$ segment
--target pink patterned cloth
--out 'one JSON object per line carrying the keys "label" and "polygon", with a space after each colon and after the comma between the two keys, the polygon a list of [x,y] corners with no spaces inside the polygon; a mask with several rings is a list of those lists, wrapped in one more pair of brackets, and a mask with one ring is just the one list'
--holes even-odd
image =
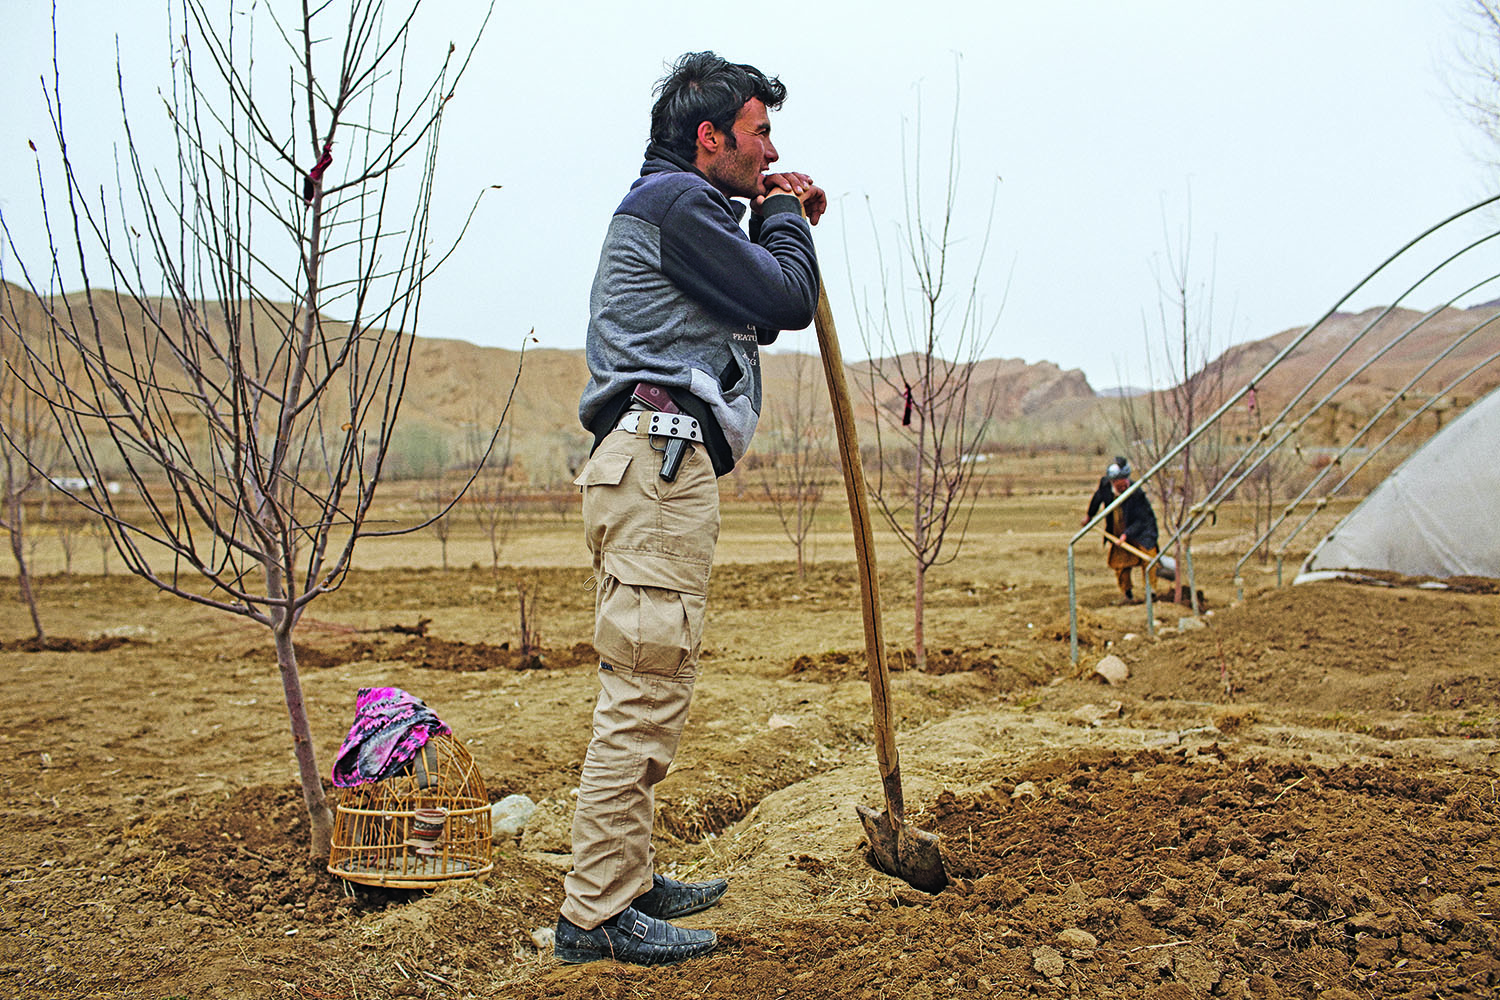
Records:
{"label": "pink patterned cloth", "polygon": [[381,780],[404,771],[431,737],[451,732],[450,728],[418,698],[398,688],[361,688],[357,695],[355,720],[335,759],[331,777],[335,787],[349,787]]}

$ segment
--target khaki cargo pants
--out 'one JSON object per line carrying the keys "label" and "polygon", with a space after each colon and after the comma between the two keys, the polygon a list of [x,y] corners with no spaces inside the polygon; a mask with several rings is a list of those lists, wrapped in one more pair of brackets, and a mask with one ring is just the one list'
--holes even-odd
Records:
{"label": "khaki cargo pants", "polygon": [[654,786],[664,778],[672,762],[687,717],[697,671],[709,576],[719,529],[718,486],[710,461],[701,445],[692,445],[674,483],[660,479],[662,439],[615,430],[601,443],[575,482],[583,491],[583,518],[596,584],[595,646],[600,656],[600,693],[594,710],[592,736],[583,765],[572,831],[573,867],[565,879],[564,917],[589,930],[620,912],[651,886],[654,864],[653,844]]}

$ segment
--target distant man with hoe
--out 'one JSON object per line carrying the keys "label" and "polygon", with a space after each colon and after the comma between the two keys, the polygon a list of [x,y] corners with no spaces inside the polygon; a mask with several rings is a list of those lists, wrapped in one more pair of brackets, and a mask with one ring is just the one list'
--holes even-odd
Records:
{"label": "distant man with hoe", "polygon": [[[1117,508],[1107,515],[1105,525],[1108,567],[1115,569],[1123,603],[1133,603],[1132,571],[1135,566],[1143,565],[1158,552],[1158,529],[1155,513],[1145,492],[1142,488],[1134,492]],[[1131,485],[1132,470],[1125,456],[1117,456],[1107,469],[1090,501],[1087,513],[1081,521],[1084,525]],[[1154,562],[1149,569],[1146,584],[1154,590],[1158,576]]]}
{"label": "distant man with hoe", "polygon": [[[819,277],[809,222],[816,223],[827,207],[826,194],[804,173],[766,173],[777,158],[768,115],[785,101],[785,85],[752,67],[701,51],[683,55],[657,87],[644,166],[610,221],[591,293],[586,355],[591,375],[580,402],[580,420],[595,435],[594,451],[577,479],[597,590],[595,637],[601,683],[572,826],[573,861],[556,930],[555,955],[570,964],[608,958],[639,964],[673,963],[704,954],[717,946],[714,931],[676,927],[670,920],[714,906],[729,887],[723,879],[685,884],[655,873],[652,840],[655,786],[669,771],[686,721],[696,676],[710,571],[719,528],[717,478],[731,471],[751,441],[762,405],[758,346],[774,342],[780,330],[808,327],[816,310]],[[739,225],[747,206],[749,202],[749,236]]]}

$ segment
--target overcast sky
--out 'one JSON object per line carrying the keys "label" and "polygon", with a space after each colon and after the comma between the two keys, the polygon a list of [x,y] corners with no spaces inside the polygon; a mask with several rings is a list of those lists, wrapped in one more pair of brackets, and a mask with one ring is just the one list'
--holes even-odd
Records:
{"label": "overcast sky", "polygon": [[[483,187],[494,184],[464,246],[424,295],[421,333],[513,348],[532,327],[543,346],[582,347],[589,285],[607,219],[640,166],[654,81],[680,52],[707,47],[781,77],[790,97],[772,121],[783,167],[810,172],[835,202],[816,235],[846,356],[864,354],[853,303],[880,287],[871,218],[893,269],[903,200],[903,154],[910,161],[920,108],[924,180],[937,196],[958,78],[960,174],[955,232],[965,248],[977,247],[993,195],[995,225],[978,285],[988,314],[999,319],[986,354],[1083,369],[1095,388],[1146,381],[1142,342],[1159,331],[1158,303],[1168,244],[1190,239],[1194,288],[1213,292],[1212,329],[1220,347],[1313,321],[1383,258],[1430,224],[1486,196],[1485,147],[1450,93],[1465,33],[1462,0],[1115,0],[888,3],[878,0],[767,6],[595,1],[500,5],[443,128],[438,225],[451,228]],[[81,138],[119,137],[113,54],[118,34],[128,80],[147,94],[169,79],[165,2],[63,0],[59,32],[70,128]],[[35,209],[35,162],[25,142],[49,137],[38,81],[50,62],[50,14],[42,0],[0,0],[7,55],[0,68],[7,107],[0,120],[0,205],[13,227]],[[472,32],[478,5],[445,0],[426,9],[434,49]],[[1352,300],[1353,309],[1389,301],[1391,286],[1376,286]],[[106,183],[114,171],[107,151],[84,164]],[[812,331],[783,336],[782,346],[816,351]],[[1410,304],[1434,305],[1435,291]]]}

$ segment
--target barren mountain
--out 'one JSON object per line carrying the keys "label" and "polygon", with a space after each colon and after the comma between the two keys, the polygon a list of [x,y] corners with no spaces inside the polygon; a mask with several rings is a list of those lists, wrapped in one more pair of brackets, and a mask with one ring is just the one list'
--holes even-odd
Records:
{"label": "barren mountain", "polygon": [[[1357,314],[1335,313],[1298,346],[1257,386],[1262,411],[1287,403],[1301,389],[1311,383],[1319,396],[1348,379],[1339,396],[1360,409],[1403,392],[1422,398],[1435,393],[1451,398],[1445,406],[1460,408],[1500,384],[1500,366],[1491,363],[1500,337],[1500,309],[1491,304],[1464,309],[1448,308],[1428,313],[1407,309],[1372,308]],[[1231,347],[1209,367],[1225,372],[1225,385],[1235,389],[1250,382],[1271,359],[1291,345],[1306,328],[1292,328],[1260,340]]]}
{"label": "barren mountain", "polygon": [[[451,467],[472,463],[504,414],[499,455],[509,454],[517,477],[543,484],[562,481],[586,454],[590,441],[578,424],[575,405],[588,374],[582,350],[536,349],[525,351],[487,347],[456,340],[418,338],[412,351],[410,376],[393,458],[394,466]],[[1356,423],[1394,393],[1406,392],[1410,408],[1436,394],[1438,422],[1500,383],[1500,365],[1491,364],[1500,314],[1494,304],[1464,309],[1447,308],[1427,314],[1401,308],[1332,315],[1256,386],[1261,414],[1269,416],[1285,406],[1306,405],[1340,384],[1339,404],[1331,409],[1329,434]],[[1097,396],[1081,371],[1011,358],[979,361],[966,404],[975,413],[992,394],[995,442],[1073,445],[1100,437],[1099,427],[1113,423],[1115,400]],[[762,355],[766,420],[781,420],[799,398],[814,415],[827,412],[821,361],[806,354],[767,352]],[[847,372],[863,437],[872,437],[875,408],[898,414],[905,401],[901,370],[915,371],[912,357],[848,365]],[[1230,348],[1208,366],[1208,378],[1222,372],[1224,393],[1238,391],[1304,332],[1300,327]],[[108,297],[96,296],[95,310],[104,342],[140,341],[140,308],[116,309]],[[5,285],[5,312],[27,328],[40,328],[40,311],[21,288]],[[74,317],[87,324],[91,313],[80,294],[68,298]],[[275,324],[263,321],[256,332],[263,352],[273,343]],[[209,328],[220,328],[212,309],[205,309]]]}

